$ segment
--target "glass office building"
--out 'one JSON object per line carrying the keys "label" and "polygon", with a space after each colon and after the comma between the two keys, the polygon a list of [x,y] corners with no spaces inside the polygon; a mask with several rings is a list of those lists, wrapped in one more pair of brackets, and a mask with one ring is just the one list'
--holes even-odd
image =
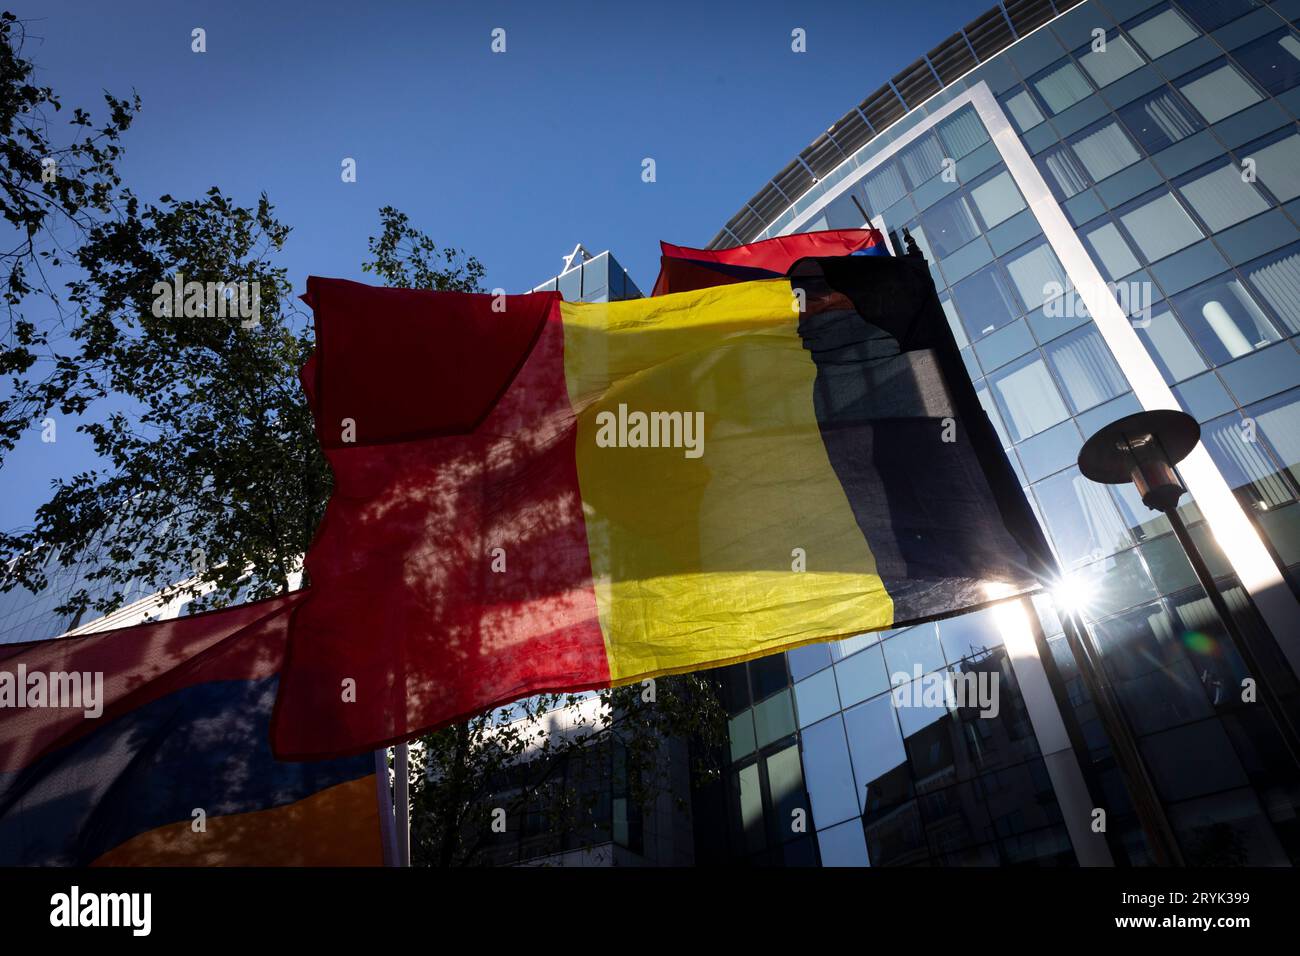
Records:
{"label": "glass office building", "polygon": [[[1204,444],[1179,468],[1189,490],[1182,509],[1242,625],[1262,646],[1271,678],[1290,694],[1300,662],[1300,220],[1300,0],[1086,0],[1022,0],[988,11],[845,114],[732,217],[711,248],[826,228],[883,226],[896,252],[907,229],[927,259],[972,379],[1066,575],[1062,585],[1100,658],[1151,779],[1155,803],[1186,863],[1288,865],[1300,861],[1300,780],[1262,706],[1241,701],[1246,669],[1223,632],[1164,518],[1146,509],[1131,488],[1090,484],[1073,464],[1084,439],[1113,419],[1147,408],[1182,407],[1200,421]],[[1023,641],[1009,612],[997,610],[801,650],[722,671],[732,731],[725,777],[712,805],[713,825],[699,830],[699,859],[821,865],[1146,864],[1155,858],[1069,651],[1053,603],[1039,597],[1034,608],[1062,678],[1053,694],[1034,640]],[[1001,712],[991,719],[957,706],[909,707],[892,674],[1000,674]],[[1107,813],[1104,836],[1090,826],[1099,807]]]}

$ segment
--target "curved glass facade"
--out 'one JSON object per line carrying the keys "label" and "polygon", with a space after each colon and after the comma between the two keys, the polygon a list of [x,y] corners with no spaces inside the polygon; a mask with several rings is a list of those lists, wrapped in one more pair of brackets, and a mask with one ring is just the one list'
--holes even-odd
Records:
{"label": "curved glass facade", "polygon": [[[939,81],[960,37],[974,67],[910,110],[897,76],[891,120],[854,151],[829,164],[822,138],[796,161],[809,186],[795,198],[787,169],[730,221],[714,246],[819,229],[882,225],[898,252],[906,229],[924,252],[973,381],[1067,576],[1066,584],[1134,735],[1183,859],[1193,865],[1292,864],[1300,860],[1300,779],[1261,706],[1240,700],[1245,667],[1222,632],[1165,518],[1145,508],[1131,488],[1090,484],[1073,465],[1084,439],[1113,419],[1146,408],[1181,406],[1202,423],[1204,450],[1184,462],[1184,514],[1245,629],[1263,646],[1271,678],[1292,694],[1300,650],[1300,152],[1300,0],[1088,0],[1062,13],[1044,3],[1032,30],[1010,31],[1000,49],[979,49],[994,15],[1016,25],[1010,5],[990,12],[922,61]],[[1041,680],[1042,662],[993,611],[799,651],[724,671],[733,732],[724,792],[728,834],[702,838],[702,857],[794,864],[1144,864],[1153,859],[1049,600],[1034,603],[1068,692],[1072,714],[1062,715]],[[904,706],[892,674],[999,673],[1001,710],[993,720],[958,705]],[[1097,842],[1085,778],[1104,794],[1108,837]],[[1086,743],[1073,747],[1059,727],[1072,716]],[[856,111],[864,122],[883,108],[878,94]]]}

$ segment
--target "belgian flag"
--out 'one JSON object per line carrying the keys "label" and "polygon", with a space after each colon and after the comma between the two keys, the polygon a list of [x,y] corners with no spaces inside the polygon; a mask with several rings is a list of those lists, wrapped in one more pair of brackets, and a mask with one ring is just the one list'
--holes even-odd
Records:
{"label": "belgian flag", "polygon": [[[295,609],[272,735],[279,755],[300,758],[363,753],[532,693],[589,689],[736,662],[815,642],[957,614],[1034,589],[1044,560],[1032,517],[963,367],[923,260],[884,255],[879,233],[854,230],[769,241],[718,258],[666,246],[664,268],[690,276],[689,289],[638,300],[596,304],[562,302],[554,293],[498,296],[375,288],[343,280],[311,278],[305,298],[314,310],[318,348],[302,374],[320,438],[336,480],[333,495],[306,564],[312,587]],[[354,701],[339,694],[352,681]]]}

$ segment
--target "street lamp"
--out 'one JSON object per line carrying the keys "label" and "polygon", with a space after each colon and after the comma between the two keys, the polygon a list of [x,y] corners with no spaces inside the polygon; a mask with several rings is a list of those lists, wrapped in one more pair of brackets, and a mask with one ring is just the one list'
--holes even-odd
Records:
{"label": "street lamp", "polygon": [[1300,738],[1276,695],[1251,646],[1237,624],[1204,559],[1177,511],[1178,501],[1186,490],[1174,467],[1195,449],[1200,437],[1200,426],[1193,417],[1179,410],[1152,410],[1134,414],[1108,424],[1086,441],[1077,459],[1080,472],[1091,481],[1109,484],[1133,483],[1145,505],[1166,515],[1227,636],[1257,682],[1259,697],[1271,716],[1294,762],[1300,767]]}

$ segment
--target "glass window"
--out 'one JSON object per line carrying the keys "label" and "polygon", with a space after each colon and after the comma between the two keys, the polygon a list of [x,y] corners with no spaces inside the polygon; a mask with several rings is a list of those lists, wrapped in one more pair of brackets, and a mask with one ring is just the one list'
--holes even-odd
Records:
{"label": "glass window", "polygon": [[1091,94],[1092,88],[1083,74],[1072,60],[1066,59],[1044,71],[1031,80],[1031,84],[1052,115],[1058,114]]}
{"label": "glass window", "polygon": [[1023,210],[1027,206],[1008,171],[1004,170],[972,187],[970,194],[984,222],[986,228],[992,228]]}
{"label": "glass window", "polygon": [[1088,480],[1073,467],[1057,475],[1039,482],[1032,487],[1044,519],[1062,562],[1068,568],[1074,568],[1127,547],[1133,542],[1105,486]]}
{"label": "glass window", "polygon": [[1173,9],[1167,7],[1154,14],[1147,15],[1144,19],[1130,23],[1126,27],[1127,31],[1150,58],[1155,59],[1189,42],[1197,37],[1198,33],[1186,20],[1183,16]]}
{"label": "glass window", "polygon": [[787,842],[799,835],[791,826],[796,810],[804,809],[804,784],[798,746],[792,745],[766,758],[769,794],[773,813],[774,835],[782,842]]}
{"label": "glass window", "polygon": [[1141,57],[1118,31],[1112,30],[1106,34],[1104,49],[1096,50],[1091,44],[1076,52],[1080,63],[1098,87],[1103,87],[1126,75],[1144,64]]}
{"label": "glass window", "polygon": [[886,784],[882,779],[906,763],[906,753],[890,696],[884,695],[845,711],[844,720],[859,798],[867,802]]}
{"label": "glass window", "polygon": [[1099,182],[1140,159],[1141,154],[1120,125],[1117,120],[1108,119],[1073,137],[1070,142],[1071,148],[1094,182]]}
{"label": "glass window", "polygon": [[1011,322],[1021,313],[1021,309],[1013,291],[995,263],[957,283],[952,289],[952,298],[971,338],[977,339]]}
{"label": "glass window", "polygon": [[1300,136],[1293,133],[1269,145],[1241,152],[1255,160],[1256,177],[1281,203],[1300,196]]}
{"label": "glass window", "polygon": [[1213,30],[1255,9],[1259,4],[1253,0],[1180,0],[1180,7],[1205,31]]}
{"label": "glass window", "polygon": [[989,377],[989,384],[1002,417],[1014,441],[1021,441],[1066,419],[1069,413],[1054,384],[1047,368],[1041,358],[1036,355],[1030,355],[1005,367]]}
{"label": "glass window", "polygon": [[859,820],[851,820],[826,829],[819,830],[817,836],[822,867],[864,867],[869,865],[864,830]]}
{"label": "glass window", "polygon": [[1251,42],[1233,51],[1233,56],[1267,92],[1276,95],[1300,85],[1300,39],[1284,27]]}
{"label": "glass window", "polygon": [[869,208],[881,211],[891,206],[907,193],[907,188],[897,165],[889,161],[865,177],[862,184],[869,200]]}
{"label": "glass window", "polygon": [[835,665],[834,671],[841,690],[842,702],[846,706],[865,700],[882,693],[889,688],[889,679],[880,647],[875,646],[846,658]]}
{"label": "glass window", "polygon": [[1207,123],[1214,123],[1262,100],[1262,96],[1236,68],[1225,61],[1221,60],[1193,72],[1176,81],[1176,86],[1200,113]]}
{"label": "glass window", "polygon": [[902,164],[913,186],[919,186],[943,171],[944,152],[935,136],[928,134],[919,138],[900,152],[899,160]]}
{"label": "glass window", "polygon": [[1187,212],[1170,193],[1166,192],[1153,198],[1144,197],[1119,214],[1119,218],[1133,243],[1149,262],[1154,262],[1201,239],[1202,234]]}
{"label": "glass window", "polygon": [[866,212],[865,194],[860,183],[830,201],[824,210],[827,229],[843,229],[860,228],[870,219]]}
{"label": "glass window", "polygon": [[1006,268],[1026,309],[1034,309],[1049,299],[1060,295],[1062,291],[1072,287],[1068,277],[1048,242],[1044,241],[1031,248],[1013,253],[1005,259]]}
{"label": "glass window", "polygon": [[1201,129],[1203,125],[1199,119],[1171,89],[1163,86],[1117,111],[1128,130],[1149,153],[1155,153]]}
{"label": "glass window", "polygon": [[[857,817],[860,811],[843,723],[839,717],[832,717],[802,731],[803,766],[812,806],[813,820],[818,827]],[[855,818],[854,823],[860,830],[860,825]]]}
{"label": "glass window", "polygon": [[840,710],[834,675],[832,670],[828,668],[794,685],[796,710],[799,726],[805,726],[823,719]]}
{"label": "glass window", "polygon": [[1082,192],[1092,184],[1084,167],[1074,152],[1067,146],[1062,145],[1045,152],[1037,161],[1046,173],[1049,184],[1061,200],[1068,199]]}
{"label": "glass window", "polygon": [[921,675],[944,668],[945,663],[934,625],[928,622],[882,642],[891,684],[900,683],[915,677],[914,669],[919,667]]}
{"label": "glass window", "polygon": [[1300,333],[1300,245],[1294,245],[1244,266],[1241,270],[1254,290],[1282,321],[1289,332],[1293,334]]}
{"label": "glass window", "polygon": [[792,676],[796,680],[800,680],[818,671],[830,666],[831,662],[829,648],[826,643],[814,643],[793,649],[787,653],[787,659]]}
{"label": "glass window", "polygon": [[1021,89],[1005,99],[1004,104],[1020,131],[1024,132],[1043,122],[1044,118],[1036,103],[1026,90]]}
{"label": "glass window", "polygon": [[951,618],[939,622],[940,641],[949,662],[955,664],[966,657],[979,656],[1003,644],[1003,638],[996,623],[996,613],[992,608]]}
{"label": "glass window", "polygon": [[[1258,437],[1258,421],[1256,425],[1254,440],[1248,440],[1248,434],[1240,414],[1232,413],[1202,426],[1202,437],[1208,450],[1229,484],[1246,505],[1260,511],[1275,508],[1292,500],[1294,496],[1288,482]],[[1295,421],[1293,404],[1292,426],[1300,427],[1300,421]]]}
{"label": "glass window", "polygon": [[1104,341],[1094,326],[1085,326],[1055,340],[1043,347],[1074,412],[1082,412],[1127,391],[1127,383]]}
{"label": "glass window", "polygon": [[1184,325],[1213,364],[1219,365],[1249,353],[1280,338],[1272,323],[1250,296],[1240,281],[1230,274],[1225,274],[1169,299]]}
{"label": "glass window", "polygon": [[753,709],[757,747],[762,748],[794,732],[795,728],[794,714],[790,692],[787,690],[756,705]]}
{"label": "glass window", "polygon": [[961,159],[989,140],[988,134],[973,107],[966,106],[938,125],[937,132],[942,141],[946,158]]}
{"label": "glass window", "polygon": [[739,822],[743,836],[743,847],[748,852],[754,852],[762,849],[766,842],[765,838],[762,799],[758,765],[754,764],[739,771],[733,779],[733,791],[738,802]]}
{"label": "glass window", "polygon": [[1193,174],[1185,180],[1180,180],[1179,191],[1211,232],[1217,232],[1268,209],[1269,204],[1251,184],[1243,180],[1243,170],[1230,161],[1227,165],[1223,165],[1208,172],[1202,171]]}
{"label": "glass window", "polygon": [[1130,274],[1139,268],[1140,264],[1118,228],[1113,222],[1107,221],[1087,232],[1084,236],[1095,258],[1099,262],[1109,279],[1116,280]]}
{"label": "glass window", "polygon": [[1137,332],[1168,383],[1173,384],[1200,373],[1207,368],[1206,363],[1172,312],[1165,307],[1152,315],[1149,325],[1135,324]]}
{"label": "glass window", "polygon": [[1276,460],[1282,465],[1294,486],[1300,487],[1300,390],[1292,390],[1283,394],[1249,406],[1245,410],[1247,415],[1255,419],[1257,436],[1266,444]]}
{"label": "glass window", "polygon": [[941,258],[947,257],[980,234],[981,230],[970,208],[968,199],[961,194],[943,199],[921,215],[921,222],[932,250]]}

